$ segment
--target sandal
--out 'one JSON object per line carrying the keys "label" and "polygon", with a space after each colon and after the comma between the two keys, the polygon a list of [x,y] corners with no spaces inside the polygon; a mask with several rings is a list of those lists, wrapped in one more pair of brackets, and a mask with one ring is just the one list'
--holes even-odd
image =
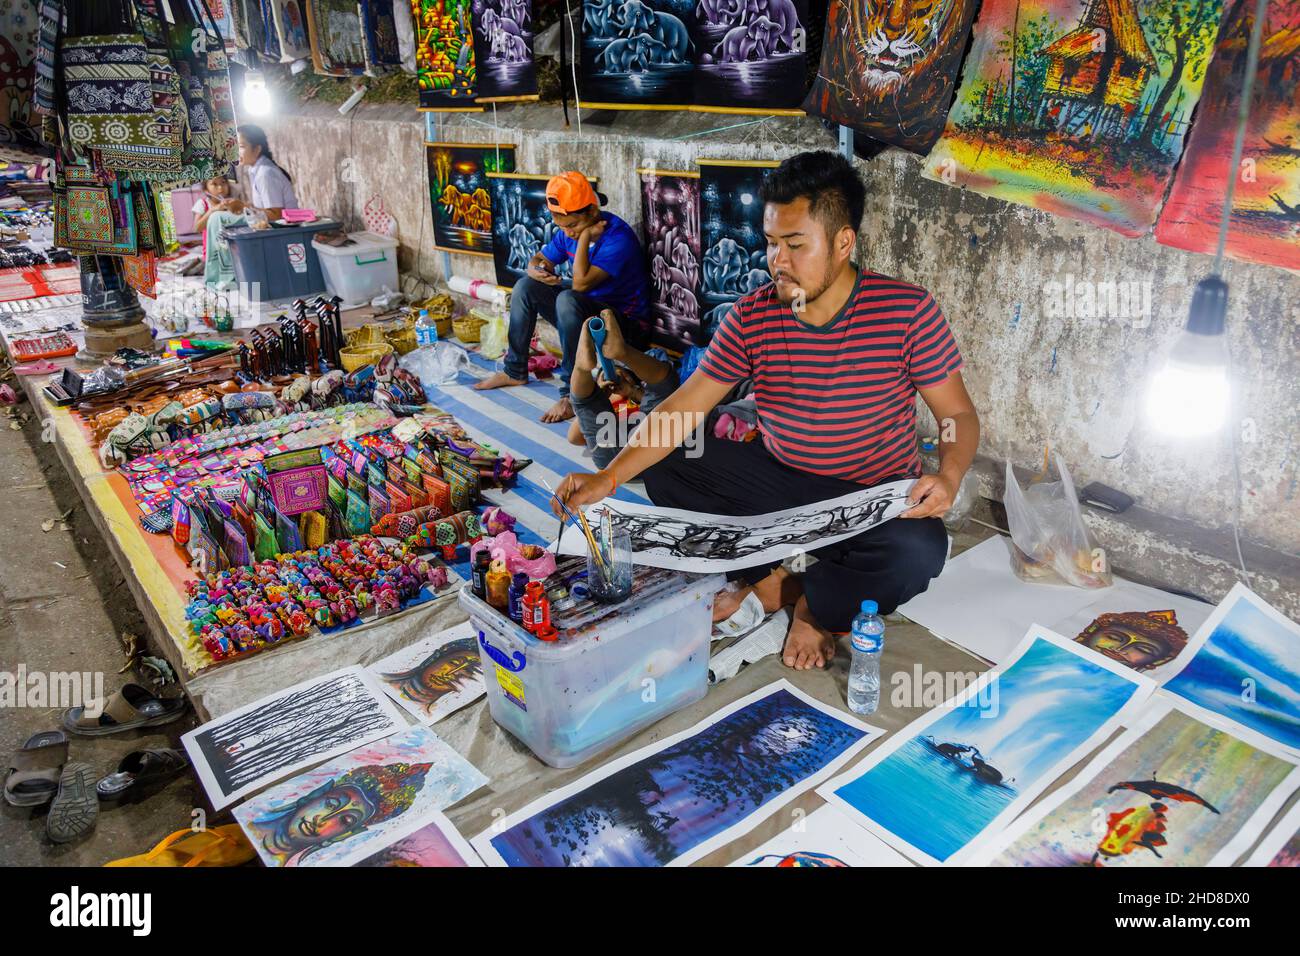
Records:
{"label": "sandal", "polygon": [[175,778],[186,771],[190,765],[188,758],[182,750],[160,748],[133,751],[121,760],[116,772],[102,777],[95,785],[96,796],[103,801],[112,801],[141,796],[144,791]]}
{"label": "sandal", "polygon": [[249,862],[257,855],[254,848],[238,825],[230,824],[198,831],[186,829],[174,832],[159,843],[148,853],[111,861],[103,865],[109,867],[226,867],[239,866]]}
{"label": "sandal", "polygon": [[38,733],[30,738],[23,747],[16,751],[11,761],[4,787],[4,799],[13,806],[36,806],[48,802],[58,790],[60,771],[68,758],[68,738],[64,732],[56,730]]}
{"label": "sandal", "polygon": [[98,812],[98,803],[91,782],[93,778],[90,766],[83,763],[70,763],[64,767],[59,779],[58,791],[50,807],[46,822],[47,835],[55,843],[68,843],[84,836],[94,828]]}
{"label": "sandal", "polygon": [[71,707],[63,713],[63,727],[69,732],[84,736],[104,736],[139,727],[151,727],[169,723],[183,716],[187,706],[186,699],[157,697],[137,684],[127,684],[109,698],[98,717],[87,717],[84,707]]}

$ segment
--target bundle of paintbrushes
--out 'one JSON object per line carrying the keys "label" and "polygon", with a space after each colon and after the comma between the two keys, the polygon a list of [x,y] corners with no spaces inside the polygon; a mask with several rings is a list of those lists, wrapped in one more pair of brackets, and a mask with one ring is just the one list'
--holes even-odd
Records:
{"label": "bundle of paintbrushes", "polygon": [[552,495],[563,513],[557,535],[557,549],[566,519],[581,529],[587,540],[589,551],[607,587],[614,586],[611,561],[612,532],[606,530],[610,525],[610,516],[607,509],[602,520],[602,535],[604,542],[603,548],[591,528],[584,514],[579,510],[575,513],[543,479],[543,484]]}

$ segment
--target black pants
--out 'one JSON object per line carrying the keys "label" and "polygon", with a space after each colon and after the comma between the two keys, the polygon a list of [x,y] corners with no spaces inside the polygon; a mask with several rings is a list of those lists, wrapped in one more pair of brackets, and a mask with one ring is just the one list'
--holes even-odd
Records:
{"label": "black pants", "polygon": [[[943,567],[947,548],[947,535],[940,518],[910,519],[895,518],[856,536],[809,552],[818,559],[801,575],[809,609],[820,624],[832,631],[847,631],[863,600],[877,600],[881,614],[889,613],[924,590]],[[751,515],[809,505],[861,490],[864,486],[852,481],[812,474],[783,464],[770,454],[759,439],[741,443],[705,435],[701,457],[688,458],[682,446],[642,475],[650,498],[658,506],[725,515]],[[770,563],[727,575],[755,584],[778,565]]]}

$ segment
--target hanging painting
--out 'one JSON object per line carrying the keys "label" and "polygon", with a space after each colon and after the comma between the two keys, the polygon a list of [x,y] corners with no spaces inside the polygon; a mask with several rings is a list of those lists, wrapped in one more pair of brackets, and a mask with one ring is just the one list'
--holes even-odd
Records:
{"label": "hanging painting", "polygon": [[485,692],[481,662],[473,628],[466,622],[424,639],[387,657],[368,668],[391,698],[422,723],[432,723],[481,697]]}
{"label": "hanging painting", "polygon": [[580,54],[581,96],[584,105],[632,108],[682,108],[693,102],[694,49],[687,24],[693,13],[696,0],[585,0]]}
{"label": "hanging painting", "polygon": [[1196,633],[1177,673],[1162,685],[1164,691],[1180,696],[1206,712],[1227,717],[1281,744],[1292,754],[1300,755],[1300,674],[1300,626],[1262,600],[1244,585],[1238,582]]}
{"label": "hanging painting", "polygon": [[401,69],[401,60],[395,15],[395,5],[405,6],[407,0],[360,0],[359,6],[363,33],[363,45],[367,75],[378,76]]}
{"label": "hanging painting", "polygon": [[181,738],[214,809],[221,809],[244,795],[307,766],[395,732],[405,726],[400,714],[361,667],[351,667],[300,683],[224,715],[186,734]]}
{"label": "hanging painting", "polygon": [[697,162],[701,168],[700,191],[701,244],[703,250],[699,291],[699,338],[707,342],[736,299],[769,283],[762,203],[758,192],[762,181],[777,163],[762,161],[727,161],[702,159]]}
{"label": "hanging painting", "polygon": [[1223,0],[984,0],[963,71],[963,81],[941,138],[929,156],[924,172],[930,178],[1106,227],[1131,237],[1145,234],[1151,227],[1187,136],[1221,17]]}
{"label": "hanging painting", "polygon": [[268,34],[273,28],[278,41],[281,62],[290,62],[312,56],[306,17],[301,0],[271,0],[270,6],[271,22],[266,24]]}
{"label": "hanging painting", "polygon": [[492,172],[509,172],[514,170],[514,146],[501,144],[426,143],[429,186],[434,225],[434,247],[444,251],[461,252],[484,256],[492,255],[492,216],[488,174]]}
{"label": "hanging painting", "polygon": [[617,108],[718,110],[726,112],[799,113],[806,85],[807,0],[585,0],[583,37],[580,55],[583,105]]}
{"label": "hanging painting", "polygon": [[471,0],[410,0],[415,23],[417,72],[420,110],[476,110],[476,64],[474,49]]}
{"label": "hanging painting", "polygon": [[506,817],[470,842],[489,865],[524,866],[656,866],[688,864],[754,827],[764,816],[808,789],[848,761],[882,733],[839,709],[816,702],[782,679],[756,691],[680,733],[611,762]]}
{"label": "hanging painting", "polygon": [[486,777],[426,727],[413,727],[372,744],[363,746],[257,795],[234,810],[234,815],[265,865],[274,867],[345,866],[366,858],[418,824],[430,822],[432,813],[458,802],[488,782]]}
{"label": "hanging painting", "polygon": [[474,53],[477,66],[477,101],[484,102],[533,100],[539,97],[533,48],[532,15],[532,0],[473,0]]}
{"label": "hanging painting", "polygon": [[699,173],[641,169],[644,242],[650,276],[652,331],[652,343],[682,354],[692,345],[707,345],[707,339],[700,331],[698,292],[701,253]]}
{"label": "hanging painting", "polygon": [[355,0],[306,0],[308,13],[308,27],[314,70],[319,73],[334,76],[363,74],[365,70],[365,56],[359,6]]}
{"label": "hanging painting", "polygon": [[1271,748],[1254,746],[1228,728],[1202,723],[1179,704],[1157,698],[1125,732],[1099,754],[1072,782],[1025,815],[981,852],[971,863],[1004,866],[1088,866],[1112,868],[1164,866],[1229,866],[1250,846],[1300,783],[1300,768]]}
{"label": "hanging painting", "polygon": [[820,787],[819,793],[879,837],[921,864],[961,863],[985,839],[1018,814],[1070,766],[1117,729],[1125,713],[1143,702],[1155,688],[1153,682],[1121,665],[1090,654],[1059,635],[1035,625],[1009,661],[981,675],[974,684],[904,728],[852,770]]}
{"label": "hanging painting", "polygon": [[[510,289],[525,274],[531,258],[548,245],[557,229],[546,204],[546,186],[550,176],[520,173],[494,172],[487,175],[493,213],[492,249],[497,285]],[[567,260],[557,265],[556,273],[563,279],[572,279],[571,261]],[[599,181],[593,178],[588,180],[595,189]]]}
{"label": "hanging painting", "polygon": [[[1225,252],[1232,257],[1300,271],[1300,6],[1289,0],[1270,0],[1239,174],[1236,184]],[[1216,249],[1244,79],[1247,43],[1254,19],[1254,0],[1238,0],[1221,30],[1186,153],[1155,231],[1159,243],[1210,254]]]}
{"label": "hanging painting", "polygon": [[979,0],[831,0],[819,72],[804,109],[837,124],[850,126],[873,139],[922,154],[928,153],[940,135]]}
{"label": "hanging painting", "polygon": [[775,113],[800,112],[808,74],[807,47],[807,0],[699,0],[695,5],[692,37],[695,48],[694,106],[699,109],[750,110]]}

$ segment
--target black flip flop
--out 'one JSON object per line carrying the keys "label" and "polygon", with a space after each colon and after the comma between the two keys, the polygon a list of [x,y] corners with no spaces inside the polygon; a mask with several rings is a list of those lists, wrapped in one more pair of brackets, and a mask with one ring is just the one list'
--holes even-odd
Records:
{"label": "black flip flop", "polygon": [[68,739],[64,731],[42,731],[32,736],[14,755],[10,762],[9,772],[4,785],[4,797],[7,802],[15,806],[36,806],[49,802],[57,791],[61,768],[66,763],[68,754]]}
{"label": "black flip flop", "polygon": [[189,759],[183,750],[159,748],[133,751],[121,760],[116,772],[102,777],[95,785],[96,796],[102,801],[120,801],[139,797],[182,774],[190,767]]}
{"label": "black flip flop", "polygon": [[46,822],[46,831],[52,842],[60,844],[68,843],[85,836],[95,827],[98,811],[98,802],[91,783],[93,776],[90,766],[83,763],[69,763],[64,767],[60,777],[58,791],[50,807]]}

